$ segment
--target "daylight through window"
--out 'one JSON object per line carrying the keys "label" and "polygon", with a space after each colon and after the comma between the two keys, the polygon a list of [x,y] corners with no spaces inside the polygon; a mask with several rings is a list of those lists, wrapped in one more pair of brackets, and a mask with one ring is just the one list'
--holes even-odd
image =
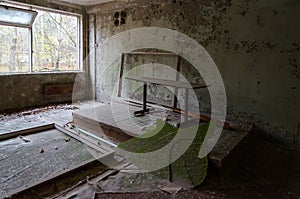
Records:
{"label": "daylight through window", "polygon": [[44,72],[67,71],[76,71],[80,69],[80,16],[34,9],[38,14],[31,28],[21,27],[11,24],[0,25],[0,37],[1,41],[0,46],[0,73],[12,73],[35,72]]}

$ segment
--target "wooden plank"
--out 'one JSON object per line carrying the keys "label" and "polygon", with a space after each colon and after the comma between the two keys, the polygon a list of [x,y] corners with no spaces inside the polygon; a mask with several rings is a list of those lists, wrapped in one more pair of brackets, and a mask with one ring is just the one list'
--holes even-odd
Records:
{"label": "wooden plank", "polygon": [[208,87],[204,84],[198,84],[186,82],[180,82],[172,80],[161,79],[146,77],[139,77],[133,76],[129,76],[125,79],[132,80],[142,82],[155,84],[169,86],[177,88],[187,88],[194,89],[201,88],[205,88]]}
{"label": "wooden plank", "polygon": [[[178,54],[176,60],[177,61],[176,72],[176,81],[179,81],[179,77],[181,65],[181,58]],[[177,95],[178,97],[178,88],[175,88],[173,102],[173,108],[174,110],[177,106],[178,100]]]}
{"label": "wooden plank", "polygon": [[178,55],[174,53],[162,52],[139,52],[135,51],[137,52],[128,52],[124,54],[133,55],[162,55],[170,56],[174,56]]}
{"label": "wooden plank", "polygon": [[[106,105],[95,108],[87,109],[73,112],[74,123],[79,127],[98,136],[106,136],[118,141],[123,141],[127,140],[133,136],[136,136],[142,133],[144,128],[150,124],[155,123],[157,119],[162,117],[149,114],[149,117],[134,117],[133,111],[140,109],[138,107],[123,103],[115,103],[116,112],[113,113],[111,110],[111,105]],[[129,108],[129,115],[124,116],[128,110]],[[130,108],[127,107],[130,106]]]}
{"label": "wooden plank", "polygon": [[[131,105],[130,110],[127,105],[123,104],[119,104],[117,103],[113,105],[114,108],[111,107],[111,105],[105,105],[90,109],[81,110],[73,112],[73,117],[85,121],[89,120],[98,122],[101,124],[105,124],[111,126],[116,126],[116,123],[121,121],[128,120],[133,117],[134,117],[133,112],[139,109],[137,108],[139,107],[132,107]],[[125,118],[124,115],[128,115]]]}
{"label": "wooden plank", "polygon": [[55,124],[55,128],[62,132],[79,141],[96,150],[101,152],[102,153],[107,155],[105,156],[111,155],[115,152],[110,148],[102,144],[101,143],[99,140],[97,140],[90,138],[82,133],[80,133],[73,131],[70,129],[65,128],[59,125]]}
{"label": "wooden plank", "polygon": [[[94,20],[93,29],[94,29],[93,33],[94,39],[94,64],[93,68],[94,66],[93,76],[94,80],[92,84],[93,88],[93,100],[96,100],[96,92],[97,92],[96,90],[97,80],[96,76],[97,72],[97,50],[98,46],[97,41],[97,18],[95,13],[93,16]],[[91,49],[87,49],[88,51]],[[87,68],[89,68],[88,66]],[[88,53],[87,54],[88,56]]]}
{"label": "wooden plank", "polygon": [[90,160],[86,161],[75,167],[67,169],[52,176],[51,176],[44,180],[30,184],[16,190],[15,189],[13,193],[6,194],[10,197],[7,198],[32,198],[34,195],[35,197],[39,194],[46,196],[45,195],[49,196],[53,194],[52,190],[58,191],[59,190],[57,186],[59,182],[66,185],[68,183],[69,185],[71,180],[74,184],[83,181],[81,180],[86,180],[86,176],[96,175],[94,173],[106,167],[98,160],[96,159],[92,159],[94,160]]}
{"label": "wooden plank", "polygon": [[0,141],[3,140],[5,140],[13,138],[18,136],[32,134],[42,131],[49,130],[54,128],[54,123],[50,123],[50,124],[43,125],[31,128],[23,129],[16,131],[8,133],[7,133],[0,135]]}
{"label": "wooden plank", "polygon": [[[188,111],[188,116],[198,119],[199,119],[205,122],[210,122],[211,120],[211,118],[207,116],[198,114],[197,113],[189,112]],[[230,129],[231,128],[229,123],[225,122],[224,123],[223,127],[226,129]],[[185,114],[185,112],[180,109],[176,109],[173,111],[181,114]],[[220,124],[221,126],[222,122],[220,121],[216,124]]]}
{"label": "wooden plank", "polygon": [[76,118],[78,117],[74,116],[74,122],[77,127],[79,127],[79,128],[92,133],[97,136],[102,136],[107,137],[113,140],[120,142],[124,142],[133,137],[129,135],[130,133],[125,132],[115,126],[113,126],[103,123],[98,122],[94,120],[88,119]]}
{"label": "wooden plank", "polygon": [[[88,175],[95,174],[91,172],[97,172],[97,168],[103,168],[104,166],[99,160],[107,161],[113,158],[114,150],[100,143],[100,141],[91,139],[89,140],[82,135],[82,133],[78,135],[71,130],[63,127],[59,125],[51,123],[51,124],[44,125],[28,129],[17,131],[7,134],[1,135],[0,140],[5,139],[9,139],[16,136],[28,134],[40,133],[44,131],[55,129],[58,131],[63,133],[96,150],[101,152],[101,154],[97,155],[94,159],[85,161],[77,165],[49,176],[45,179],[34,182],[5,194],[13,197],[11,198],[26,198],[22,196],[28,195],[28,193],[35,195],[33,192],[42,188],[44,190],[48,186],[57,184],[58,181],[62,181],[68,178],[73,178],[81,173],[85,173],[84,178]],[[55,191],[57,187],[52,187]],[[44,192],[40,194],[45,194]]]}
{"label": "wooden plank", "polygon": [[212,174],[221,179],[225,179],[229,177],[234,171],[238,166],[243,157],[246,153],[249,148],[252,144],[255,137],[253,130],[253,125],[248,125],[245,129],[241,129],[231,130],[224,129],[218,141],[212,150],[208,155],[209,163],[210,166],[208,171]]}

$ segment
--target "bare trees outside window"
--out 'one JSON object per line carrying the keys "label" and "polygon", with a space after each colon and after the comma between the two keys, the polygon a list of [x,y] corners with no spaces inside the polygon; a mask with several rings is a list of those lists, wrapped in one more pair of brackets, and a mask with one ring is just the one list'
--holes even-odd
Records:
{"label": "bare trees outside window", "polygon": [[77,58],[78,56],[78,44],[77,40],[78,36],[78,21],[77,17],[60,14],[45,12],[39,12],[36,20],[33,26],[33,71],[47,71],[70,70],[78,70]]}
{"label": "bare trees outside window", "polygon": [[29,66],[29,44],[28,39],[30,35],[29,32],[30,31],[26,28],[22,28],[9,26],[5,26],[1,25],[0,28],[0,40],[1,38],[0,47],[0,72],[29,72],[30,67]]}
{"label": "bare trees outside window", "polygon": [[38,13],[38,14],[32,27],[28,28],[5,25],[0,25],[0,73],[44,72],[67,71],[74,71],[79,70],[79,58],[80,48],[79,43],[80,33],[79,16],[72,15],[52,12],[42,11],[35,9]]}

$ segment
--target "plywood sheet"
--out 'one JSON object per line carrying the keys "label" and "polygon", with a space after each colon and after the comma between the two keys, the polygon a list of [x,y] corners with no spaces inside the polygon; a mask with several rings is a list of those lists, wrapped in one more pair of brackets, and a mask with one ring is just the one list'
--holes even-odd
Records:
{"label": "plywood sheet", "polygon": [[0,142],[0,163],[1,167],[0,172],[0,198],[6,195],[14,192],[32,184],[37,183],[75,167],[78,165],[90,160],[92,161],[95,157],[90,153],[102,155],[101,154],[78,141],[67,136],[56,129],[53,129],[26,136],[13,138]]}

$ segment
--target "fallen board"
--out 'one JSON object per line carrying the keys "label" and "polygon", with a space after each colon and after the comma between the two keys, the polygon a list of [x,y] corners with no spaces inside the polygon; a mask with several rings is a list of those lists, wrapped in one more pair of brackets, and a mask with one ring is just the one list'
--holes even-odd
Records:
{"label": "fallen board", "polygon": [[[182,128],[184,124],[180,122],[181,118],[179,113],[174,113],[162,108],[157,107],[153,107],[147,115],[140,117],[133,117],[133,111],[140,108],[131,104],[129,108],[130,112],[130,116],[122,120],[118,117],[114,118],[110,107],[115,106],[114,109],[117,109],[121,115],[122,106],[126,107],[124,104],[116,102],[110,105],[96,105],[92,108],[76,111],[73,114],[74,121],[76,125],[85,130],[92,133],[97,136],[106,136],[118,142],[122,142],[126,141],[134,136],[137,136],[147,132],[147,127],[152,124],[154,125],[157,119],[161,119],[168,118],[169,122],[175,125],[179,123]],[[243,156],[253,140],[252,125],[250,124],[241,124],[237,125],[234,125],[234,128],[227,129],[223,129],[222,133],[217,143],[208,156],[209,162],[209,172],[215,174],[219,177],[226,177],[234,170],[242,156]],[[134,124],[140,125],[140,130],[136,131],[128,129],[120,129],[123,123],[125,127]],[[193,127],[193,119],[185,124]],[[199,124],[199,120],[195,119],[196,126]]]}
{"label": "fallen board", "polygon": [[112,104],[102,105],[87,109],[76,111],[73,112],[73,118],[74,122],[78,127],[93,133],[98,136],[104,136],[114,140],[123,142],[131,138],[142,134],[146,132],[146,128],[156,123],[156,120],[168,117],[168,112],[162,109],[152,108],[149,113],[142,117],[134,117],[134,111],[140,110],[140,107],[138,106],[129,105],[124,103],[115,102]]}
{"label": "fallen board", "polygon": [[[5,135],[1,135],[2,140],[0,143],[0,163],[1,167],[0,174],[0,198],[18,194],[15,198],[19,198],[19,193],[26,193],[26,191],[38,186],[41,184],[75,170],[78,172],[80,169],[85,168],[92,163],[94,168],[105,167],[96,158],[104,158],[112,154],[112,149],[110,152],[106,147],[103,151],[96,150],[71,137],[57,128],[54,124],[53,124],[15,132]],[[46,190],[50,189],[48,185]],[[83,180],[79,178],[78,181]],[[87,172],[84,177],[88,174]]]}

